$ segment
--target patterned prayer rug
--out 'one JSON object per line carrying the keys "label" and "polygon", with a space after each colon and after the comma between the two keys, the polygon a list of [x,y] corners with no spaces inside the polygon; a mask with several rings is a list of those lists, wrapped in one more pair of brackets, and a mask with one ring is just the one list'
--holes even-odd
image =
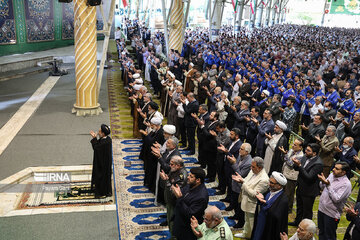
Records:
{"label": "patterned prayer rug", "polygon": [[18,204],[17,209],[41,208],[46,207],[52,207],[77,206],[84,206],[102,204],[109,204],[114,202],[113,197],[109,197],[95,198],[94,194],[90,189],[90,181],[77,181],[79,182],[63,183],[46,183],[48,182],[41,183],[37,182],[27,184]]}
{"label": "patterned prayer rug", "polygon": [[[167,227],[162,227],[158,225],[164,220],[159,216],[165,213],[165,208],[161,206],[156,206],[154,202],[155,196],[147,188],[143,186],[144,173],[143,168],[143,161],[138,158],[141,147],[141,141],[136,139],[120,140],[114,139],[113,145],[115,172],[117,205],[118,209],[120,230],[121,239],[168,239],[170,235]],[[215,184],[211,183],[206,185],[208,189],[210,200],[209,204],[214,205],[223,210],[224,216],[229,216],[230,212],[225,212],[226,205],[218,200],[224,196],[214,196],[215,190],[210,188]],[[185,151],[181,150],[181,152],[185,161],[185,165],[188,170],[193,167],[199,165],[193,164],[197,161],[195,157],[185,157]],[[224,217],[230,226],[234,226],[235,222]]]}

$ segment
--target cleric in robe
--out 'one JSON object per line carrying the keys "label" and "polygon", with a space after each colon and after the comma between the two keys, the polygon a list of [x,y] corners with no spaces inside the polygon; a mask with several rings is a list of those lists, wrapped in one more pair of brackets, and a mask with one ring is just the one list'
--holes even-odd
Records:
{"label": "cleric in robe", "polygon": [[280,240],[280,233],[288,233],[288,199],[283,189],[287,182],[286,178],[281,173],[274,171],[271,176],[269,180],[269,191],[264,194],[258,193],[256,196],[258,200],[255,213],[254,227],[252,233],[251,240]]}
{"label": "cleric in robe", "polygon": [[[93,164],[92,176],[91,183],[91,189],[94,191],[96,199],[103,196],[112,196],[112,185],[111,181],[112,167],[112,140],[109,135],[110,133],[110,129],[106,124],[102,124],[97,134],[92,130],[90,133],[92,137],[91,143],[94,151]],[[99,138],[96,137],[99,136]]]}

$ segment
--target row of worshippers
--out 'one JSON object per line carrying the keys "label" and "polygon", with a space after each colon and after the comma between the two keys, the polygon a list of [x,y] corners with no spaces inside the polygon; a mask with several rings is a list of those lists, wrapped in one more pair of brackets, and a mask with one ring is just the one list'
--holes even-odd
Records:
{"label": "row of worshippers", "polygon": [[[253,108],[251,104],[253,100],[251,97],[250,101],[241,101],[242,97],[239,95],[234,97],[234,100],[228,98],[229,94],[226,97],[226,94],[221,94],[221,88],[216,91],[216,95],[217,94],[223,95],[221,100],[218,98],[213,98],[215,91],[217,82],[215,80],[215,84],[213,84],[214,90],[213,94],[209,93],[207,98],[204,98],[208,100],[208,110],[204,105],[205,114],[212,115],[213,118],[212,123],[217,117],[220,118],[222,112],[217,110],[216,104],[222,101],[226,107],[226,103],[231,100],[235,103],[238,102],[239,111],[237,111],[236,106],[229,106],[235,108],[233,115],[238,115],[245,110],[251,110],[250,117],[248,113],[248,115],[242,116],[242,120],[247,119],[251,121],[247,121],[245,127],[245,132],[239,125],[238,129],[240,129],[238,136],[240,140],[252,143],[252,146],[256,146],[254,149],[254,154],[258,156],[265,157],[265,159],[269,159],[273,160],[270,154],[276,155],[277,154],[284,154],[288,151],[286,147],[281,149],[280,146],[275,146],[277,145],[275,140],[279,140],[282,136],[279,138],[272,136],[271,132],[275,131],[275,124],[273,120],[276,115],[276,110],[284,111],[280,116],[283,122],[287,126],[290,128],[294,125],[287,123],[285,115],[294,115],[290,112],[294,112],[294,106],[296,102],[296,98],[290,96],[286,103],[288,106],[284,109],[278,105],[281,99],[279,94],[272,97],[272,101],[268,106],[270,109],[263,109],[263,120],[259,119],[260,120],[256,119],[261,111],[261,107],[253,105]],[[305,124],[307,118],[307,122],[310,118],[306,117],[305,111],[307,107],[311,106],[311,104],[307,103],[306,104],[302,103],[300,114],[302,125],[301,123],[301,127],[303,131],[309,133],[305,135],[302,131],[302,136],[305,137],[305,141],[301,145],[305,147],[311,143],[318,142],[321,146],[321,150],[316,153],[322,152],[325,156],[327,151],[331,155],[336,155],[334,150],[339,153],[339,157],[349,161],[350,165],[353,167],[358,159],[356,159],[357,149],[358,151],[359,135],[357,132],[359,129],[359,114],[354,113],[350,122],[344,121],[340,117],[347,117],[344,115],[349,115],[349,110],[343,109],[339,105],[338,109],[334,109],[332,101],[327,101],[324,105],[328,105],[326,110],[324,107],[324,116],[320,116],[319,114],[314,114],[313,121],[308,127]],[[199,146],[200,149],[200,140],[203,136],[200,134],[208,133],[206,136],[208,137],[216,135],[216,136],[221,135],[222,131],[216,131],[215,124],[210,123],[206,127],[205,120],[201,118],[199,103],[201,99],[199,97],[199,92],[193,91],[188,92],[190,93],[184,94],[179,90],[180,96],[180,102],[182,106],[183,110],[183,121],[185,129],[186,139],[181,138],[183,145],[187,144],[189,149],[189,154],[195,153],[195,132],[199,133],[198,134]],[[328,148],[324,146],[328,144],[330,139],[333,140],[334,135],[332,134],[338,135],[337,130],[342,127],[346,135],[343,136],[341,147],[339,148],[334,147],[333,151],[328,151]],[[293,82],[300,81],[299,85],[303,84],[301,91],[306,90],[305,92],[307,96],[307,98],[311,97],[311,90],[305,88],[311,88],[311,82],[307,79],[303,79],[297,80],[296,76]],[[334,163],[333,158],[327,157],[330,159],[329,163],[325,162],[321,159],[322,164],[325,166],[324,170],[324,174],[328,175]],[[265,90],[264,89],[260,90],[254,86],[255,89],[250,93],[253,94],[255,90],[260,91],[262,95],[266,97],[271,95],[270,91],[273,86]],[[199,153],[199,161],[201,165],[202,158],[201,155],[209,156],[209,149],[206,143],[206,149],[202,149]],[[214,165],[211,159],[210,163],[206,157],[208,172],[212,174]],[[163,72],[163,77],[174,80],[170,73],[165,68]],[[257,133],[248,135],[250,128],[247,123],[250,122],[256,126],[250,130],[258,131]],[[327,120],[330,120],[332,124],[338,123],[338,125],[335,129],[330,125],[329,132],[327,126],[330,123],[326,123]],[[336,92],[334,84],[327,87],[330,90],[327,94]],[[225,121],[228,127],[231,119],[231,115],[227,114]],[[277,135],[282,131],[286,128],[279,127],[283,124],[278,124],[277,128]],[[326,119],[325,116],[327,112],[332,112],[332,114],[335,112],[335,119],[333,115]],[[249,138],[252,136],[256,136],[254,140],[256,140],[255,145],[254,142],[248,141],[247,137]],[[236,116],[232,116],[236,119],[233,119],[233,127],[237,125],[234,125],[239,122]],[[213,176],[208,174],[208,181],[213,181]],[[241,82],[248,80],[246,77],[242,76],[243,79],[240,77]],[[229,158],[227,158],[222,165],[226,165]],[[215,113],[209,109],[216,109]],[[278,106],[271,109],[276,103]],[[215,130],[209,128],[210,124]],[[195,116],[199,111],[200,116]],[[186,87],[185,81],[182,87]],[[315,84],[314,87],[319,87],[319,85]],[[189,70],[192,66],[189,63]],[[211,103],[211,99],[216,100]],[[218,176],[223,176],[223,174],[218,174]],[[198,57],[202,58],[200,53]],[[322,98],[329,99],[326,96]],[[221,152],[221,149],[218,149],[218,152]],[[312,195],[310,199],[312,198],[316,198]],[[349,152],[350,156],[346,156]],[[315,190],[312,194],[316,194]],[[179,125],[178,129],[182,128]],[[273,163],[276,163],[277,158]],[[266,165],[269,165],[269,160]],[[229,131],[223,130],[226,132],[231,132]],[[255,111],[254,115],[251,114]],[[325,132],[325,126],[326,128],[326,135]],[[221,145],[218,146],[222,149]],[[306,65],[308,64],[304,64],[306,69]],[[202,82],[203,78],[202,80],[197,83]],[[215,108],[213,107],[215,102]],[[268,143],[266,145],[266,139]],[[269,141],[273,139],[273,142]],[[355,150],[355,155],[354,153],[353,149]],[[221,166],[219,172],[221,172]],[[296,178],[295,181],[299,181]],[[349,76],[354,76],[353,74]],[[280,172],[283,170],[281,168]],[[267,68],[265,65],[265,69]],[[206,73],[202,73],[206,75]],[[174,93],[170,93],[170,95]],[[256,112],[258,113],[256,116]],[[212,152],[214,152],[212,148]],[[282,166],[281,164],[278,166]],[[229,189],[227,192],[229,193]],[[304,111],[303,113],[302,108]],[[299,185],[298,188],[299,191]]]}
{"label": "row of worshippers", "polygon": [[[184,167],[184,162],[176,146],[175,128],[172,124],[161,127],[161,123],[152,121],[152,125],[157,125],[157,133],[162,128],[163,139],[167,139],[162,146],[155,141],[151,147],[151,154],[157,158],[155,162],[157,167],[155,180],[156,184],[156,195],[158,201],[162,194],[167,210],[167,221],[171,234],[178,239],[194,239],[203,237],[203,234],[211,236],[221,234],[211,226],[210,222],[215,219],[206,219],[206,213],[203,220],[202,216],[208,204],[209,198],[205,183],[205,171],[199,167],[191,168],[189,175]],[[230,155],[227,157],[235,161],[231,167],[236,171],[232,176],[233,185],[239,185],[241,193],[236,196],[239,207],[235,212],[241,216],[238,221],[243,221],[244,231],[234,236],[251,239],[276,239],[285,238],[287,232],[288,218],[288,199],[286,187],[288,183],[287,178],[281,173],[274,171],[270,176],[266,173],[264,160],[259,157],[250,158],[251,144],[244,143],[240,146],[238,159]],[[326,179],[322,172],[322,163],[318,155],[320,148],[317,144],[310,144],[307,148],[303,157],[291,154],[292,165],[299,173],[297,182],[298,188],[296,193],[297,203],[297,215],[294,223],[289,224],[301,226],[303,219],[311,219],[314,200],[322,188],[319,205],[318,215],[319,239],[336,239],[336,229],[346,201],[351,192],[351,184],[346,175],[349,168],[348,164],[344,162],[336,162],[332,174]],[[145,186],[149,167],[149,159],[144,159],[145,175]],[[300,140],[296,140],[294,151],[299,155]],[[223,234],[229,234],[229,229],[225,221],[221,221],[224,226]],[[197,225],[206,220],[201,229]],[[222,218],[218,216],[217,225]],[[142,151],[147,147],[144,142]],[[160,150],[165,146],[165,151]]]}

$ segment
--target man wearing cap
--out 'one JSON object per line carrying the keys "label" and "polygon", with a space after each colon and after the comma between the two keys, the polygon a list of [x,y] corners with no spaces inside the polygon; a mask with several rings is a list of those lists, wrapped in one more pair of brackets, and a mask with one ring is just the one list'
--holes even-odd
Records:
{"label": "man wearing cap", "polygon": [[[110,129],[106,124],[102,124],[97,134],[91,130],[90,134],[92,137],[91,143],[94,151],[93,164],[91,184],[91,189],[94,191],[96,199],[103,196],[112,196],[112,184],[111,180],[112,168],[112,140],[109,135],[110,133]],[[99,136],[99,139],[96,137]]]}
{"label": "man wearing cap", "polygon": [[270,174],[274,171],[282,172],[281,171],[283,162],[284,154],[280,149],[280,147],[282,147],[286,150],[288,150],[288,141],[286,137],[283,133],[287,128],[287,127],[283,121],[277,120],[275,123],[274,131],[274,135],[271,135],[271,133],[265,133],[266,138],[265,141],[265,145],[267,145],[264,161],[265,163],[265,169],[268,174]]}
{"label": "man wearing cap", "polygon": [[205,177],[205,171],[199,167],[195,167],[190,169],[187,180],[187,185],[181,189],[177,184],[170,187],[177,199],[175,208],[174,213],[174,228],[173,233],[176,239],[180,240],[184,239],[188,240],[197,239],[193,232],[191,228],[191,220],[194,216],[201,225],[203,221],[204,212],[208,204],[209,199],[208,192],[204,183]]}
{"label": "man wearing cap", "polygon": [[259,192],[256,196],[258,201],[255,213],[255,217],[254,226],[251,239],[254,240],[262,240],[279,239],[281,233],[287,233],[288,227],[287,228],[288,218],[288,199],[283,189],[287,182],[287,181],[284,175],[278,172],[274,171],[271,176],[269,180],[269,191],[263,195]]}

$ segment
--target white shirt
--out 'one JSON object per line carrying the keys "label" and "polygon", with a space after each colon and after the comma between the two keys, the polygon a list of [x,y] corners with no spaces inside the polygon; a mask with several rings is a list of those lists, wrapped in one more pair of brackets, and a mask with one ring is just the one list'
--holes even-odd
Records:
{"label": "white shirt", "polygon": [[[297,237],[297,233],[296,233],[290,238],[288,239],[291,240],[299,240],[298,235]],[[313,240],[315,240],[314,236],[312,239]]]}
{"label": "white shirt", "polygon": [[115,39],[120,39],[121,37],[121,32],[122,31],[118,30],[116,31],[115,32]]}
{"label": "white shirt", "polygon": [[282,189],[279,190],[274,192],[270,191],[270,195],[268,200],[266,201],[268,201],[274,196],[282,190]]}
{"label": "white shirt", "polygon": [[311,120],[312,119],[315,117],[315,115],[319,113],[319,110],[322,110],[323,112],[324,108],[323,105],[321,103],[318,105],[315,104],[309,109],[310,111]]}

